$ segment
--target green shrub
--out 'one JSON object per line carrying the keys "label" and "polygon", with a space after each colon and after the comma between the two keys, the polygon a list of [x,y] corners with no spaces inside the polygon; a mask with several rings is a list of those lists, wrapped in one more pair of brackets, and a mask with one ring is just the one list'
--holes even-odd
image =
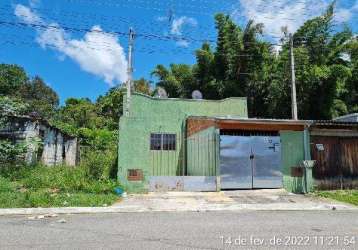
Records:
{"label": "green shrub", "polygon": [[99,206],[110,205],[119,198],[114,194],[99,194],[77,193],[51,193],[45,190],[29,190],[23,193],[19,192],[8,192],[0,193],[0,208],[11,208],[20,207],[24,208],[37,207],[63,207],[86,206]]}
{"label": "green shrub", "polygon": [[0,193],[7,192],[14,192],[16,188],[16,187],[15,183],[14,183],[9,180],[5,178],[0,176]]}
{"label": "green shrub", "polygon": [[8,172],[6,178],[0,176],[0,208],[21,207],[51,207],[74,206],[102,206],[105,204],[110,205],[118,199],[118,196],[114,194],[114,188],[119,186],[118,182],[109,179],[103,180],[97,180],[88,177],[86,169],[82,167],[73,168],[62,166],[55,167],[33,166],[25,166],[17,170]]}
{"label": "green shrub", "polygon": [[106,150],[111,149],[117,145],[118,132],[116,131],[111,131],[104,129],[94,129],[82,128],[78,130],[78,135],[81,139],[81,143],[86,146],[93,150],[105,151]]}
{"label": "green shrub", "polygon": [[116,178],[116,173],[114,174],[112,173],[116,172],[117,166],[117,143],[118,145],[117,136],[117,132],[100,129],[87,129],[79,129],[79,133],[82,139],[81,140],[82,145],[81,150],[81,164],[86,170],[89,177],[95,179],[99,179],[104,180],[114,178]]}
{"label": "green shrub", "polygon": [[24,163],[24,155],[26,152],[26,147],[27,147],[26,143],[12,143],[11,141],[5,140],[0,140],[0,164],[1,168],[6,168],[10,166],[17,167],[18,167]]}
{"label": "green shrub", "polygon": [[333,191],[319,191],[315,194],[325,198],[327,198],[334,199],[340,201],[350,203],[354,205],[358,206],[358,190],[335,190]]}
{"label": "green shrub", "polygon": [[22,207],[24,208],[31,207],[27,199],[27,195],[25,193],[17,192],[0,192],[0,208],[17,208]]}
{"label": "green shrub", "polygon": [[23,168],[19,173],[19,180],[23,184],[25,188],[37,189],[41,189],[46,188],[55,190],[57,189],[63,192],[75,192],[98,193],[113,193],[114,188],[119,185],[118,182],[109,179],[103,180],[96,180],[88,178],[86,170],[82,167],[72,168],[64,166],[52,167],[37,166],[32,168]]}
{"label": "green shrub", "polygon": [[116,153],[111,150],[106,150],[104,151],[90,151],[83,154],[83,158],[82,159],[81,164],[84,169],[86,169],[87,173],[90,178],[103,180],[110,179],[111,177],[111,172],[113,172],[113,168],[116,168],[116,164],[117,164],[116,160],[117,158]]}

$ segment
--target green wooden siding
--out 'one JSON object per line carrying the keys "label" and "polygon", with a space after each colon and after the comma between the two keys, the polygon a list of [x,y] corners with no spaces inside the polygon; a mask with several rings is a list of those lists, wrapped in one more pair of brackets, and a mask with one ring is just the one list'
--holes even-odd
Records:
{"label": "green wooden siding", "polygon": [[291,177],[291,167],[295,167],[300,166],[300,163],[304,160],[305,156],[304,147],[304,132],[290,131],[280,131],[281,140],[282,164],[283,176],[283,180],[284,188],[290,192],[299,193],[303,192],[304,179],[300,177]]}
{"label": "green wooden siding", "polygon": [[[184,154],[180,151],[182,150],[168,151],[163,150],[159,151],[151,150],[150,152],[151,176],[175,176],[182,175],[184,168],[183,162]],[[176,149],[182,149],[182,134],[176,134]]]}
{"label": "green wooden siding", "polygon": [[187,140],[187,174],[190,176],[216,176],[217,155],[216,154],[217,141],[215,132],[217,128],[212,127],[205,130],[199,132],[191,136]]}

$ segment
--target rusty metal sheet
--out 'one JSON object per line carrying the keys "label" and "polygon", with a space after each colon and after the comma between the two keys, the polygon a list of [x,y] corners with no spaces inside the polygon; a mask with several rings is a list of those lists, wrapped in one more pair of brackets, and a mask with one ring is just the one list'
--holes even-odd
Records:
{"label": "rusty metal sheet", "polygon": [[[321,182],[324,188],[350,187],[353,180],[358,178],[358,137],[353,137],[321,136],[311,136],[311,155],[313,160],[316,160],[316,165],[313,169],[313,176],[320,187]],[[346,184],[346,180],[350,180]]]}
{"label": "rusty metal sheet", "polygon": [[340,138],[340,149],[342,158],[341,159],[341,164],[343,168],[342,172],[343,176],[358,177],[358,138],[356,137],[354,138]]}

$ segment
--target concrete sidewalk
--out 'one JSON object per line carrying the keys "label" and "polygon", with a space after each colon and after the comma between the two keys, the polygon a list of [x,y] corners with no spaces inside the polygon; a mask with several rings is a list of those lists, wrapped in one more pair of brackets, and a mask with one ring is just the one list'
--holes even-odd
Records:
{"label": "concrete sidewalk", "polygon": [[176,192],[154,193],[139,195],[131,195],[120,203],[114,204],[113,207],[132,209],[144,209],[148,211],[232,211],[249,210],[333,210],[358,210],[358,207],[348,204],[306,195],[291,194],[282,189],[276,190],[245,190],[235,191],[213,192]]}
{"label": "concrete sidewalk", "polygon": [[269,211],[288,211],[296,210],[300,211],[325,210],[354,210],[358,211],[358,207],[351,205],[330,200],[310,196],[291,194],[283,190],[242,190],[238,191],[212,192],[171,192],[159,193],[137,194],[130,195],[119,202],[109,207],[76,207],[54,208],[28,208],[0,209],[0,215],[30,215],[73,214],[110,213],[154,212],[197,212],[220,211],[240,211],[244,210]]}

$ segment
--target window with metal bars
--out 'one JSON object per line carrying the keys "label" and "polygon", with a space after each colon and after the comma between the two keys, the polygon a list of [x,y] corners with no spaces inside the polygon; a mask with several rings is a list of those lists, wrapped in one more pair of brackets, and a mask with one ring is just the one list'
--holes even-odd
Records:
{"label": "window with metal bars", "polygon": [[156,133],[152,133],[150,139],[150,150],[158,150],[171,151],[175,151],[176,149],[176,134]]}

